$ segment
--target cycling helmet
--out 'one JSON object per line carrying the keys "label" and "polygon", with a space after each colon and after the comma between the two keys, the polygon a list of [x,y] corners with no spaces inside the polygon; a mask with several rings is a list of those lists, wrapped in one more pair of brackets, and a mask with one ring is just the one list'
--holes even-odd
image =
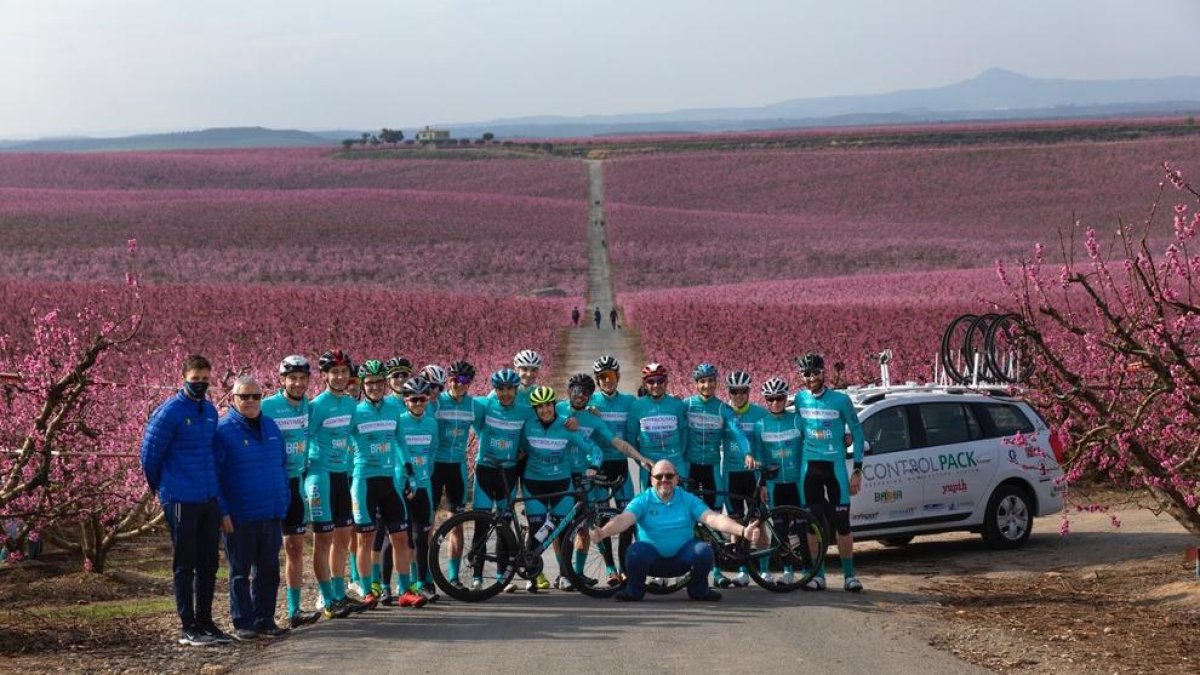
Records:
{"label": "cycling helmet", "polygon": [[694,380],[698,380],[706,378],[716,378],[718,374],[716,367],[709,363],[701,363],[694,368],[692,375]]}
{"label": "cycling helmet", "polygon": [[407,374],[411,374],[414,369],[410,360],[404,357],[393,357],[383,364],[384,369],[389,376],[397,372],[401,372]]}
{"label": "cycling helmet", "polygon": [[556,397],[556,393],[553,388],[546,386],[540,386],[533,389],[530,395],[530,404],[536,406],[555,402]]}
{"label": "cycling helmet", "polygon": [[382,363],[378,360],[371,359],[366,361],[359,366],[357,371],[359,379],[365,379],[369,377],[386,375],[386,371]]}
{"label": "cycling helmet", "polygon": [[763,382],[761,386],[761,392],[764,397],[786,396],[789,392],[789,384],[784,380],[777,377],[772,377]]}
{"label": "cycling helmet", "polygon": [[497,371],[491,375],[491,383],[494,389],[504,386],[518,386],[520,382],[520,377],[515,371],[509,368],[504,368]]}
{"label": "cycling helmet", "polygon": [[543,365],[543,360],[540,354],[534,350],[526,349],[517,353],[513,361],[513,367],[522,367],[539,368]]}
{"label": "cycling helmet", "polygon": [[751,384],[751,377],[748,372],[741,370],[736,370],[729,373],[726,379],[727,389],[748,389]]}
{"label": "cycling helmet", "polygon": [[281,376],[293,373],[311,374],[311,370],[309,362],[304,356],[298,355],[291,355],[284,358],[279,365],[279,374]]}
{"label": "cycling helmet", "polygon": [[643,380],[655,377],[667,377],[667,369],[662,365],[656,362],[646,364],[642,371],[642,378]]}
{"label": "cycling helmet", "polygon": [[620,366],[616,358],[610,355],[605,355],[596,359],[593,364],[593,371],[597,374],[606,371],[620,372]]}
{"label": "cycling helmet", "polygon": [[464,360],[457,360],[450,363],[449,368],[449,376],[460,376],[458,375],[474,378],[476,374],[476,369],[472,364]]}
{"label": "cycling helmet", "polygon": [[442,366],[435,364],[429,364],[420,371],[420,377],[424,378],[432,386],[445,387],[447,380],[447,375],[446,371]]}
{"label": "cycling helmet", "polygon": [[326,372],[330,371],[333,367],[342,366],[351,367],[351,372],[354,373],[350,357],[345,351],[339,349],[337,350],[330,350],[323,353],[319,358],[318,364],[321,371]]}
{"label": "cycling helmet", "polygon": [[824,361],[821,355],[813,352],[809,352],[797,358],[795,362],[797,367],[801,371],[824,370]]}
{"label": "cycling helmet", "polygon": [[404,397],[415,396],[428,395],[430,388],[430,382],[422,376],[417,376],[407,380],[403,386],[402,391]]}
{"label": "cycling helmet", "polygon": [[569,380],[568,385],[568,390],[582,389],[586,396],[590,396],[595,392],[596,386],[594,379],[590,376],[583,373],[573,375]]}

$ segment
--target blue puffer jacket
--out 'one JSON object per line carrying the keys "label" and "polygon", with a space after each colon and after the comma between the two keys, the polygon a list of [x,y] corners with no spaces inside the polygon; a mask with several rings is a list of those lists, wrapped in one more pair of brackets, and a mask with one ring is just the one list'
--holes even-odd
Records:
{"label": "blue puffer jacket", "polygon": [[213,445],[220,491],[219,497],[221,514],[231,516],[235,524],[283,518],[289,507],[288,479],[286,469],[286,448],[281,431],[272,419],[264,415],[259,415],[260,425],[257,433],[251,428],[249,420],[232,408],[218,426]]}
{"label": "blue puffer jacket", "polygon": [[147,424],[140,452],[140,458],[144,474],[151,489],[157,492],[161,504],[188,503],[203,503],[218,496],[219,491],[213,457],[213,439],[217,430],[218,418],[216,408],[206,399],[198,401],[188,397],[182,390],[155,410]]}

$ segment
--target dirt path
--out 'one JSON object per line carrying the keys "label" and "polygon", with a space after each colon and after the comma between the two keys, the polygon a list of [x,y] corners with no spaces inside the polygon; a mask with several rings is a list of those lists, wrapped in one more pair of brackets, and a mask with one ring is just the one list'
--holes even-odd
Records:
{"label": "dirt path", "polygon": [[[637,376],[643,362],[637,330],[625,326],[623,312],[618,321],[619,329],[612,329],[609,319],[609,312],[615,305],[604,213],[602,161],[589,159],[588,230],[588,262],[587,304],[581,308],[583,315],[580,329],[566,329],[564,354],[551,385],[562,391],[571,375],[577,373],[592,374],[592,364],[596,357],[606,354],[615,355],[622,367],[620,390],[635,394],[639,380]],[[601,312],[600,329],[596,328],[592,314],[598,306]]]}

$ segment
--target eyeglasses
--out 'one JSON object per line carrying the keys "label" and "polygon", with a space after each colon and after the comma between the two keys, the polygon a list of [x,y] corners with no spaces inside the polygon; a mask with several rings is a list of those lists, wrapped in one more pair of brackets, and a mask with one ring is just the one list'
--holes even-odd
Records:
{"label": "eyeglasses", "polygon": [[428,396],[409,396],[406,400],[411,403],[418,404],[418,403],[422,404],[428,401]]}
{"label": "eyeglasses", "polygon": [[823,376],[823,370],[815,369],[811,369],[807,370],[803,370],[801,374],[805,377],[818,377]]}
{"label": "eyeglasses", "polygon": [[653,474],[652,476],[655,480],[662,481],[666,481],[673,480],[677,477],[675,473],[660,473],[658,474]]}
{"label": "eyeglasses", "polygon": [[768,396],[764,397],[766,402],[773,403],[786,402],[788,396]]}
{"label": "eyeglasses", "polygon": [[411,373],[401,371],[397,371],[392,373],[388,375],[389,378],[394,379],[406,379],[410,377]]}
{"label": "eyeglasses", "polygon": [[251,394],[233,394],[234,397],[244,400],[260,401],[264,396],[260,393],[253,393]]}
{"label": "eyeglasses", "polygon": [[457,375],[453,377],[453,382],[457,384],[464,385],[469,384],[473,381],[473,377],[465,375]]}
{"label": "eyeglasses", "polygon": [[611,381],[615,381],[619,378],[618,374],[612,371],[606,371],[596,375],[595,379],[600,382]]}
{"label": "eyeglasses", "polygon": [[662,385],[666,383],[666,377],[653,377],[647,379],[644,381],[646,385]]}
{"label": "eyeglasses", "polygon": [[737,389],[730,389],[729,392],[731,396],[742,395],[749,395],[749,388],[739,388]]}

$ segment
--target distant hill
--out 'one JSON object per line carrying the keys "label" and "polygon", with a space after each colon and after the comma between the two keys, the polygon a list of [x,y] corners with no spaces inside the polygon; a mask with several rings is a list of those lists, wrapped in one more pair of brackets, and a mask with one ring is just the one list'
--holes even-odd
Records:
{"label": "distant hill", "polygon": [[97,138],[79,137],[0,142],[0,151],[21,152],[66,152],[148,150],[182,150],[226,148],[300,147],[331,145],[331,140],[309,132],[294,130],[276,130],[259,127],[233,127],[208,129],[196,131],[141,135],[113,138]]}

